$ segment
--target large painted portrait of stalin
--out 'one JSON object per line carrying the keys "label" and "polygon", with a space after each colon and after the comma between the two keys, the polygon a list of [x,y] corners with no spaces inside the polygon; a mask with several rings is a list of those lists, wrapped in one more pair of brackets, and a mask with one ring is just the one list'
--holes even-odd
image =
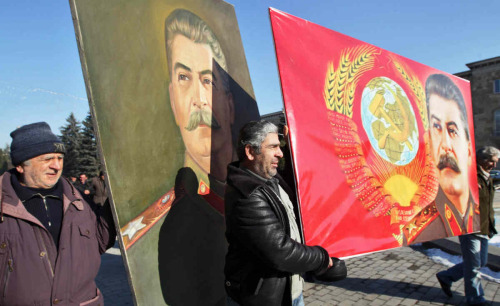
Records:
{"label": "large painted portrait of stalin", "polygon": [[[258,111],[239,115],[235,114],[235,99],[249,100],[233,94],[230,88],[231,79],[227,72],[228,68],[225,55],[217,37],[205,21],[190,11],[183,9],[176,9],[165,19],[165,46],[170,81],[168,85],[169,103],[184,145],[184,167],[177,172],[174,186],[122,229],[126,249],[134,248],[134,244],[141,239],[150,239],[146,233],[150,228],[161,226],[158,239],[158,267],[161,290],[165,302],[170,305],[225,305],[224,276],[223,272],[225,255],[227,248],[225,237],[224,204],[223,200],[227,165],[236,158],[232,142],[234,130],[247,121],[258,119]],[[240,124],[234,125],[236,116]],[[160,222],[165,215],[164,221]]]}
{"label": "large painted portrait of stalin", "polygon": [[216,305],[225,303],[224,279],[223,275],[224,259],[227,247],[224,234],[224,205],[223,198],[227,164],[233,159],[233,148],[231,140],[231,126],[234,121],[234,107],[232,95],[229,90],[229,84],[225,57],[214,33],[200,18],[186,10],[176,10],[166,19],[165,26],[166,53],[171,81],[169,85],[170,104],[185,146],[184,168],[178,172],[175,185],[175,199],[161,229],[159,239],[159,269],[162,292],[166,303],[174,305]]}

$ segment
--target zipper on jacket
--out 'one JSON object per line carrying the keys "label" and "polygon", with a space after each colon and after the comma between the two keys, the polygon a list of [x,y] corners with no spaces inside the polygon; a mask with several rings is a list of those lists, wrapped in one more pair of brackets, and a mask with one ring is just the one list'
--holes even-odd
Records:
{"label": "zipper on jacket", "polygon": [[42,245],[40,245],[42,249],[40,255],[42,257],[44,257],[47,262],[49,266],[52,278],[54,277],[54,271],[52,265],[50,261],[49,255],[47,251],[47,249],[44,243],[40,228],[37,231],[39,236],[40,244]]}
{"label": "zipper on jacket", "polygon": [[7,262],[7,269],[6,273],[4,286],[3,291],[3,297],[7,296],[6,295],[8,284],[10,274],[14,271],[13,266],[13,261],[10,257]]}
{"label": "zipper on jacket", "polygon": [[[48,226],[51,227],[52,224],[51,219],[51,215],[47,202],[46,198],[50,198],[61,199],[57,196],[51,195],[47,195],[45,196],[39,193],[35,194],[34,194],[29,198],[39,197],[42,199],[46,213],[47,218],[48,222]],[[21,202],[23,202],[23,203],[27,200]]]}
{"label": "zipper on jacket", "polygon": [[41,196],[45,207],[49,228],[51,225],[51,221],[50,221],[51,219],[49,209],[46,201],[46,197],[42,196]]}

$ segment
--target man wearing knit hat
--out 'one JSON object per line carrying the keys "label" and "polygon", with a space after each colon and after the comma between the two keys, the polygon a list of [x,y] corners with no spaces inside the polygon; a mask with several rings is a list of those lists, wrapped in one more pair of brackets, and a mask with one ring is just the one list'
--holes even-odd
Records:
{"label": "man wearing knit hat", "polygon": [[110,209],[101,210],[93,203],[89,203],[83,199],[80,193],[65,179],[61,178],[65,149],[63,144],[44,121],[20,127],[12,132],[11,157],[14,168],[0,176],[0,289],[3,293],[0,297],[0,305],[27,305],[78,304],[95,305],[103,303],[103,298],[94,281],[100,266],[100,255],[114,244],[116,233]]}

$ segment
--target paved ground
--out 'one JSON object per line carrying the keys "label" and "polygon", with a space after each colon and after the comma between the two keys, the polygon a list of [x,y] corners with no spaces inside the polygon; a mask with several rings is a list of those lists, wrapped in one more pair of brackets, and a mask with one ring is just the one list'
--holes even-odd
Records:
{"label": "paved ground", "polygon": [[[465,305],[465,301],[462,280],[451,287],[454,291],[454,297],[449,299],[443,294],[435,277],[435,273],[446,268],[433,262],[418,248],[404,247],[349,259],[347,261],[349,278],[335,283],[306,283],[305,290],[305,303],[310,306],[317,305]],[[107,254],[103,255],[101,269],[96,281],[105,297],[106,305],[133,305],[132,298],[121,256],[117,248],[112,248]],[[500,306],[500,284],[482,280],[486,298],[494,305]]]}
{"label": "paved ground", "polygon": [[128,281],[127,276],[118,244],[117,242],[114,247],[108,250],[107,253],[103,254],[101,258],[101,265],[100,270],[96,279],[97,285],[103,294],[105,299],[105,306],[114,305],[121,306],[134,305]]}
{"label": "paved ground", "polygon": [[[466,305],[462,281],[453,284],[454,298],[447,298],[442,291],[435,277],[436,273],[447,267],[433,262],[422,252],[422,247],[416,248],[404,247],[349,259],[346,261],[348,268],[348,278],[342,281],[334,283],[306,283],[304,292],[306,305],[310,306],[321,305],[442,305]],[[134,305],[129,287],[125,270],[118,246],[116,246],[103,255],[101,268],[97,280],[98,285],[104,295],[107,306],[114,305]],[[500,306],[500,284],[483,280],[482,281],[486,299],[490,301],[492,305]],[[498,192],[495,201],[495,209],[500,212],[500,196]],[[499,248],[491,248],[490,253],[500,253]],[[496,226],[500,230],[500,223]],[[493,257],[495,261],[500,257]],[[454,241],[450,240],[448,244]]]}
{"label": "paved ground", "polygon": [[[316,283],[306,283],[305,298],[306,305],[436,305],[466,305],[465,300],[462,280],[453,285],[454,298],[447,298],[442,291],[434,275],[439,271],[445,269],[444,266],[433,262],[417,248],[411,248],[405,247],[368,255],[347,260],[348,272],[349,277],[342,281],[330,284]],[[500,305],[500,284],[482,280],[486,300],[494,301],[493,305]]]}

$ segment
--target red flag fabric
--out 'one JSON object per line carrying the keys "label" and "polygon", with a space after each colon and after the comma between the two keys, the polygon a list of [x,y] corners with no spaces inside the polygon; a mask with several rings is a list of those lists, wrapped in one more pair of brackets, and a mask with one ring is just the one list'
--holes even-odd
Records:
{"label": "red flag fabric", "polygon": [[[472,114],[469,82],[382,49],[277,10],[270,8],[270,13],[287,120],[290,130],[290,141],[295,170],[304,233],[307,244],[324,246],[332,256],[342,257],[387,249],[422,241],[456,235],[477,230],[479,219],[477,208],[478,199]],[[426,105],[426,81],[430,91],[434,79],[451,82],[462,95],[463,121],[447,119],[453,112],[433,110],[446,104],[434,103],[431,116]],[[458,141],[452,153],[462,166],[458,172],[449,167],[437,168],[444,147],[437,140]],[[465,176],[465,185],[454,185],[449,182],[462,182]],[[453,185],[460,197],[455,197],[451,189]]]}

